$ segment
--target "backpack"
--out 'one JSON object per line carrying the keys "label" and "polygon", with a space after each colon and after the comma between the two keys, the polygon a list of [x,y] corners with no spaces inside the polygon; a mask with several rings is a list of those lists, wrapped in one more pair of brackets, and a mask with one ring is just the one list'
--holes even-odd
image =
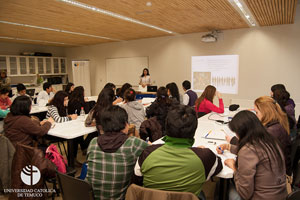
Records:
{"label": "backpack", "polygon": [[44,156],[57,166],[57,170],[60,172],[65,174],[66,172],[66,168],[67,162],[65,158],[58,152],[57,147],[53,144],[51,144],[46,150],[46,155]]}

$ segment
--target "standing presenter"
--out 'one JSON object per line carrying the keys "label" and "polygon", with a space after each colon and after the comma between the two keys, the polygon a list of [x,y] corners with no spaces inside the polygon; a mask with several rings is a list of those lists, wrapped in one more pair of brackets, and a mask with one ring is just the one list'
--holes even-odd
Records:
{"label": "standing presenter", "polygon": [[144,68],[143,71],[142,76],[141,74],[139,85],[140,85],[144,88],[149,85],[151,85],[151,81],[149,71],[147,68]]}

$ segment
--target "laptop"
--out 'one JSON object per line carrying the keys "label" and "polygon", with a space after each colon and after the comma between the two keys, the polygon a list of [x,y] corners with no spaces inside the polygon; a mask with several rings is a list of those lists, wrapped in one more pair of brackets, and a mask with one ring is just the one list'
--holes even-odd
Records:
{"label": "laptop", "polygon": [[147,92],[157,92],[157,86],[147,86]]}
{"label": "laptop", "polygon": [[27,94],[32,97],[35,95],[35,89],[26,89],[26,94]]}

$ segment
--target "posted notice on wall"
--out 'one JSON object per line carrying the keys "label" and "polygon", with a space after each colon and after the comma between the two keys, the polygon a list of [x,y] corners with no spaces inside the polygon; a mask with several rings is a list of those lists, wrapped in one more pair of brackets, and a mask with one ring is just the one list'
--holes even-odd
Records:
{"label": "posted notice on wall", "polygon": [[212,85],[216,87],[219,92],[229,94],[238,94],[238,85],[239,63],[239,55],[219,55],[217,56],[192,56],[191,66],[192,78],[192,89],[197,92],[203,92],[203,91],[207,85]]}

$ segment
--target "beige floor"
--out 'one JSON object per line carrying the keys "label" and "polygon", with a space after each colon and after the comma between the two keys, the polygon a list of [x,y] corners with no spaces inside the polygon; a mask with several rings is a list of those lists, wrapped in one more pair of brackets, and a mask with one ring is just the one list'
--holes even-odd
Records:
{"label": "beige floor", "polygon": [[[216,182],[209,181],[205,183],[203,187],[203,190],[206,196],[206,199],[209,200],[213,200],[215,189]],[[77,158],[77,160],[82,163],[86,161],[86,156],[82,155],[82,153],[79,146]],[[0,200],[6,200],[8,199],[7,195],[3,196],[4,195],[0,195]],[[81,169],[82,168],[76,168],[77,172],[76,175],[76,177],[80,175]],[[60,196],[55,198],[57,200],[62,200],[61,194]],[[48,184],[48,187],[51,188],[52,188],[52,184]],[[51,197],[47,198],[50,199],[51,199]],[[67,147],[66,143],[65,146]],[[63,151],[63,148],[62,149]]]}

